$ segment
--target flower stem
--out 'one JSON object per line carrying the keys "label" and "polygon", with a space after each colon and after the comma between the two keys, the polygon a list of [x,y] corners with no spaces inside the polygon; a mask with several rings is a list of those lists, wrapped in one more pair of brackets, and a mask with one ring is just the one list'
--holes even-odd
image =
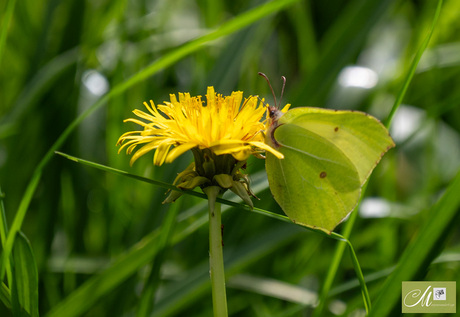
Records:
{"label": "flower stem", "polygon": [[221,225],[221,204],[216,202],[216,198],[222,196],[220,187],[216,186],[211,186],[204,189],[204,191],[208,197],[209,215],[210,264],[210,273],[212,288],[212,294],[214,317],[228,317],[227,308],[224,265],[223,258],[223,249]]}

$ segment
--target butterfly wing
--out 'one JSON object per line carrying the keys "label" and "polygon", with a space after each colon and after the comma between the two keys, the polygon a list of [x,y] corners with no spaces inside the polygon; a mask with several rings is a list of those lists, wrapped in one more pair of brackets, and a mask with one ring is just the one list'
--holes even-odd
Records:
{"label": "butterfly wing", "polygon": [[[286,156],[281,161],[267,152],[266,166],[270,187],[275,199],[289,217],[296,223],[330,232],[353,210],[359,200],[361,188],[373,169],[386,151],[395,145],[384,126],[376,119],[362,112],[344,111],[338,111],[315,108],[297,108],[289,111],[278,120],[279,125],[274,132],[267,135],[267,142]],[[271,140],[272,135],[277,144]]]}
{"label": "butterfly wing", "polygon": [[386,128],[375,118],[363,112],[355,111],[343,111],[318,108],[305,108],[297,108],[287,112],[279,121],[280,124],[293,124],[308,130],[323,137],[336,146],[352,161],[358,171],[361,183],[364,184],[374,168],[386,152],[395,145]]}

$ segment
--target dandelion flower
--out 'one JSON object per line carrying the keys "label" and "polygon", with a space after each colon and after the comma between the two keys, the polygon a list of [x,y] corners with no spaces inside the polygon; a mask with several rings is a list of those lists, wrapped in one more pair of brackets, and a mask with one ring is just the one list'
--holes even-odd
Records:
{"label": "dandelion flower", "polygon": [[139,147],[132,157],[131,164],[143,155],[156,149],[153,160],[154,165],[161,165],[165,162],[169,163],[185,152],[194,148],[202,149],[209,149],[216,155],[231,154],[237,161],[244,161],[252,154],[257,155],[264,151],[269,151],[281,159],[283,155],[265,143],[263,134],[265,127],[261,120],[266,110],[265,106],[259,103],[257,97],[251,97],[245,100],[242,106],[243,93],[240,91],[234,92],[229,96],[224,96],[215,93],[213,87],[208,87],[206,98],[208,102],[204,106],[200,96],[191,97],[189,93],[179,93],[179,101],[174,94],[170,94],[170,102],[157,106],[152,102],[143,102],[149,113],[137,109],[133,111],[136,116],[147,122],[134,118],[126,119],[125,122],[133,122],[143,127],[143,131],[131,131],[124,134],[120,137],[117,144],[122,145],[120,149],[126,148],[127,154],[131,154]]}
{"label": "dandelion flower", "polygon": [[[229,189],[238,195],[252,207],[250,196],[254,196],[249,187],[249,178],[240,171],[245,167],[246,161],[251,154],[260,157],[263,152],[268,151],[279,158],[283,158],[283,155],[265,143],[264,131],[266,122],[263,118],[267,108],[254,95],[244,100],[242,91],[233,92],[229,97],[216,94],[213,87],[208,87],[205,106],[200,96],[191,97],[189,93],[179,93],[179,101],[174,94],[170,94],[170,102],[155,106],[153,101],[144,104],[149,113],[136,109],[132,112],[141,119],[129,118],[124,122],[133,122],[141,126],[143,130],[126,132],[119,139],[117,145],[121,145],[120,151],[125,148],[128,155],[134,153],[130,161],[131,165],[140,157],[154,150],[153,163],[159,165],[171,162],[190,149],[196,161],[178,175],[174,183],[179,189],[192,189],[198,186],[205,188],[209,186],[219,186],[224,190]],[[180,196],[181,192],[173,191],[164,202],[172,202]]]}

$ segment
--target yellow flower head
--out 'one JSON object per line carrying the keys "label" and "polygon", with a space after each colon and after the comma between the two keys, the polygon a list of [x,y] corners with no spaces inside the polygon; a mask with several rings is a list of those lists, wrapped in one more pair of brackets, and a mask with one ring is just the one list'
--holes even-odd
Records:
{"label": "yellow flower head", "polygon": [[143,102],[149,113],[134,109],[134,114],[147,122],[134,118],[125,119],[125,122],[134,122],[145,128],[140,131],[131,131],[123,134],[119,139],[117,144],[121,146],[120,151],[126,147],[127,154],[131,154],[137,146],[141,147],[133,155],[130,163],[132,164],[141,156],[152,150],[156,149],[153,160],[154,165],[161,165],[165,162],[169,163],[185,152],[194,148],[201,150],[208,149],[216,155],[230,154],[238,161],[245,161],[252,154],[257,155],[267,150],[281,159],[283,155],[265,143],[263,133],[266,127],[262,121],[266,108],[263,103],[259,103],[257,97],[250,97],[241,104],[244,95],[241,91],[233,92],[229,97],[216,94],[213,87],[208,87],[205,106],[201,100],[201,96],[191,97],[189,93],[179,93],[179,101],[174,94],[170,94],[170,102],[155,106],[152,100],[149,104]]}

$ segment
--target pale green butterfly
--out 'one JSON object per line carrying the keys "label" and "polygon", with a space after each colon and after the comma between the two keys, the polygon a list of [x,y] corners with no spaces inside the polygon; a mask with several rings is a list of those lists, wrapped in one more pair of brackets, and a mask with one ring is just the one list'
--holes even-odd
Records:
{"label": "pale green butterfly", "polygon": [[[359,200],[362,187],[384,154],[395,145],[386,128],[375,118],[363,112],[334,110],[308,107],[295,108],[288,111],[289,104],[281,111],[276,107],[276,98],[267,76],[259,72],[267,81],[274,97],[275,105],[268,108],[269,119],[267,125],[266,142],[284,155],[284,159],[279,159],[270,153],[266,153],[266,168],[270,189],[275,199],[289,218],[296,223],[330,233],[355,207]],[[282,76],[283,82],[282,97],[286,80]]]}

